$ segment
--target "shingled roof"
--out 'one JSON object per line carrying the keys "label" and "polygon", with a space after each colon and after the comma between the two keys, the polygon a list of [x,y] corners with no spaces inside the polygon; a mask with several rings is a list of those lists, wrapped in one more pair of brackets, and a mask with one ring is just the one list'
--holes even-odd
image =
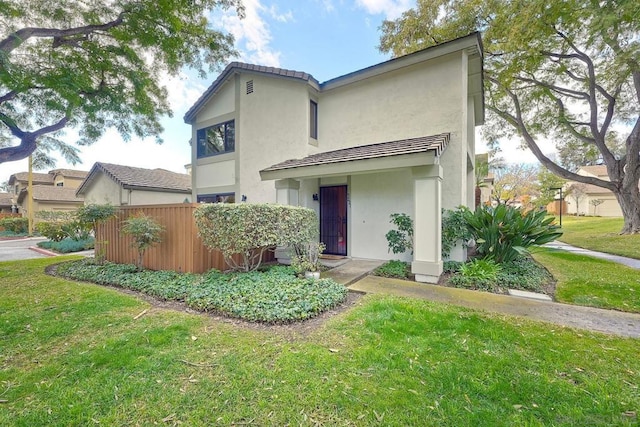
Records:
{"label": "shingled roof", "polygon": [[[81,197],[77,197],[75,193],[75,188],[53,186],[51,185],[33,185],[33,200],[40,201],[40,202],[44,201],[66,203],[82,203],[84,199]],[[28,189],[23,189],[18,197],[18,203],[22,203],[28,193]]]}
{"label": "shingled roof", "polygon": [[218,77],[187,112],[184,117],[185,123],[191,123],[198,111],[208,100],[211,96],[215,94],[218,90],[231,75],[238,71],[246,71],[274,76],[301,80],[307,82],[312,82],[315,86],[319,86],[319,82],[314,77],[308,73],[280,68],[263,66],[238,62],[233,62],[228,65]]}
{"label": "shingled roof", "polygon": [[373,144],[319,153],[300,159],[293,159],[282,162],[269,167],[260,172],[265,172],[309,166],[313,166],[377,158],[431,152],[438,156],[443,152],[449,142],[450,136],[449,132],[436,135]]}
{"label": "shingled roof", "polygon": [[101,171],[125,189],[136,189],[154,191],[162,191],[176,193],[183,193],[187,194],[191,193],[191,176],[187,174],[181,174],[162,169],[148,169],[98,162],[94,165],[85,180],[76,191],[78,195],[83,194]]}
{"label": "shingled roof", "polygon": [[[53,184],[53,175],[46,173],[32,173],[32,182],[35,184],[39,183],[46,184]],[[28,172],[19,172],[11,175],[9,181],[9,185],[13,185],[17,181],[28,182]]]}
{"label": "shingled roof", "polygon": [[13,205],[12,200],[12,194],[2,192],[4,193],[0,193],[0,207],[10,207]]}

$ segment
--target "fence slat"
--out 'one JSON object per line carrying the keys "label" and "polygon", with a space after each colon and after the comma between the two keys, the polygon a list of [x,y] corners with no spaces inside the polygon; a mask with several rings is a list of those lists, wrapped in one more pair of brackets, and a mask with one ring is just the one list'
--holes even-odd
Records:
{"label": "fence slat", "polygon": [[[197,228],[193,214],[198,204],[185,204],[129,206],[119,208],[115,218],[109,220],[99,226],[96,232],[96,239],[99,249],[104,251],[106,261],[117,263],[134,263],[137,258],[137,252],[131,245],[132,241],[131,237],[120,234],[122,222],[127,218],[140,212],[152,218],[165,228],[162,237],[162,242],[146,251],[143,260],[144,267],[153,270],[171,270],[181,272],[203,273],[213,268],[220,270],[227,269],[223,255],[217,250],[209,251],[197,234]],[[275,257],[272,252],[268,252],[265,256],[264,262],[274,261]]]}

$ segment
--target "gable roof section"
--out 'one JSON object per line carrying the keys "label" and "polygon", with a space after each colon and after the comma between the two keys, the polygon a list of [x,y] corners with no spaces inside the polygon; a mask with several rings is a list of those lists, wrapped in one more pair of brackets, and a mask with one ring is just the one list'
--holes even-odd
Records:
{"label": "gable roof section", "polygon": [[[35,185],[37,183],[44,184],[53,184],[53,175],[46,173],[32,173],[32,181]],[[9,185],[14,185],[15,181],[24,182],[28,182],[28,172],[20,172],[10,176]]]}
{"label": "gable roof section", "polygon": [[321,92],[369,78],[462,50],[467,50],[475,59],[469,61],[468,69],[469,75],[469,95],[473,97],[476,106],[475,111],[477,124],[483,124],[484,118],[483,63],[482,64],[483,48],[480,33],[476,32],[469,35],[433,46],[402,56],[320,83],[310,74],[303,72],[236,62],[229,64],[213,83],[187,112],[184,117],[185,123],[190,124],[195,120],[197,114],[211,98],[221,88],[228,78],[241,71],[253,72],[276,77],[282,77],[296,79],[307,82]]}
{"label": "gable roof section", "polygon": [[69,169],[56,169],[51,171],[48,173],[54,176],[58,175],[62,175],[63,177],[76,178],[84,179],[88,175],[88,171],[75,170]]}
{"label": "gable roof section", "polygon": [[[49,185],[33,185],[33,200],[41,202],[46,201],[50,202],[69,203],[82,203],[84,199],[76,196],[75,188],[64,187],[60,187]],[[23,189],[18,197],[18,203],[21,203],[28,196],[28,189]]]}
{"label": "gable roof section", "polygon": [[4,193],[0,193],[0,207],[10,207],[13,205],[12,200],[12,194],[2,192]]}
{"label": "gable roof section", "polygon": [[161,169],[147,169],[113,164],[97,162],[92,168],[87,177],[76,191],[78,195],[83,194],[100,173],[103,173],[114,181],[124,189],[134,189],[152,191],[191,194],[191,176],[186,174],[181,174]]}
{"label": "gable roof section", "polygon": [[588,173],[599,177],[602,176],[607,176],[608,178],[608,173],[606,167],[606,165],[591,165],[589,166],[581,166],[580,169]]}
{"label": "gable roof section", "polygon": [[274,67],[269,67],[257,65],[238,62],[233,62],[228,65],[218,77],[187,112],[184,117],[185,123],[191,123],[195,118],[198,112],[209,100],[221,88],[228,78],[241,71],[246,71],[266,75],[278,77],[294,79],[306,82],[309,82],[318,88],[319,84],[317,80],[308,73],[280,68]]}
{"label": "gable roof section", "polygon": [[265,179],[273,179],[278,177],[268,177],[280,171],[298,169],[317,166],[332,165],[343,163],[374,159],[391,158],[410,155],[423,154],[431,154],[435,157],[439,157],[446,148],[450,139],[450,133],[444,133],[436,135],[420,137],[365,145],[319,153],[299,159],[292,159],[271,166],[260,171],[261,176]]}

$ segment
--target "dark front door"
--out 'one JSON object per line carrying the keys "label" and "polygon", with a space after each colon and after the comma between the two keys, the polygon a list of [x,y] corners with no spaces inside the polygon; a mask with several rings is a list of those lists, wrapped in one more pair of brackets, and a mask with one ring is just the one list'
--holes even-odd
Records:
{"label": "dark front door", "polygon": [[320,187],[320,241],[326,245],[325,253],[330,254],[347,256],[347,186],[333,186],[329,187]]}

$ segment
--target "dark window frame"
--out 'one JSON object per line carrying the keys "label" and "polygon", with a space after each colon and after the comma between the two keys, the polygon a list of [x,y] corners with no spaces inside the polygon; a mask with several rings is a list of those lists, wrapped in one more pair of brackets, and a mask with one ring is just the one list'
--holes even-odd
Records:
{"label": "dark window frame", "polygon": [[310,137],[317,140],[318,138],[318,103],[313,100],[310,100]]}
{"label": "dark window frame", "polygon": [[[230,153],[235,151],[235,120],[231,120],[220,123],[196,130],[197,158],[203,158],[210,157],[222,154]],[[216,132],[218,140],[216,144],[211,142],[216,136]],[[210,135],[211,139],[208,136],[209,132],[213,133]]]}
{"label": "dark window frame", "polygon": [[[203,194],[197,195],[197,203],[235,203],[235,192],[228,192],[226,193],[221,193]],[[228,198],[231,197],[231,199]]]}

